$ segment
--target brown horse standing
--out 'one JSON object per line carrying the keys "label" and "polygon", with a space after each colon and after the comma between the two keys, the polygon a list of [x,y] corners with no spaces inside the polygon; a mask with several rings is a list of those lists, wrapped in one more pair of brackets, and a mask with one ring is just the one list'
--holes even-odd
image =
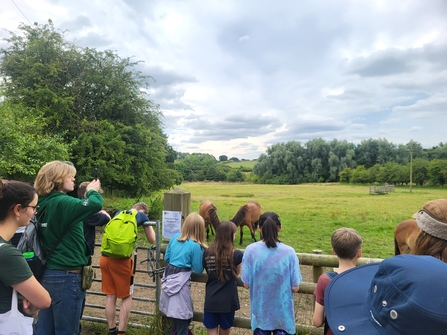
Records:
{"label": "brown horse standing", "polygon": [[394,234],[395,255],[404,254],[409,254],[414,247],[415,242],[420,232],[420,229],[417,224],[416,220],[406,220],[401,222],[396,226]]}
{"label": "brown horse standing", "polygon": [[255,201],[251,201],[240,207],[236,214],[231,221],[240,227],[240,245],[242,245],[243,235],[243,226],[245,225],[249,228],[252,238],[256,242],[255,234],[254,233],[257,228],[258,223],[261,213],[261,208],[259,204]]}
{"label": "brown horse standing", "polygon": [[200,214],[203,218],[205,222],[206,235],[206,239],[208,242],[209,236],[209,230],[211,230],[211,233],[214,237],[214,232],[217,227],[220,223],[220,221],[217,214],[217,209],[214,204],[210,201],[209,200],[205,200],[201,202],[199,212]]}

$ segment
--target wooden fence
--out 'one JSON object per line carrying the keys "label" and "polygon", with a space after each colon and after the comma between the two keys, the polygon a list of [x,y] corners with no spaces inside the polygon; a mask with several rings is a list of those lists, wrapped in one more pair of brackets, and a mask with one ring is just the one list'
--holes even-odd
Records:
{"label": "wooden fence", "polygon": [[[319,277],[323,272],[323,267],[331,267],[333,268],[338,266],[338,258],[333,255],[312,254],[304,253],[297,253],[301,265],[312,266],[313,272],[314,282],[301,282],[299,292],[294,294],[308,294],[313,295],[316,285],[316,283]],[[301,324],[296,324],[297,330],[297,335],[302,334],[323,335],[323,329]],[[249,329],[251,328],[250,319],[246,318],[235,317],[235,327]],[[360,258],[358,264],[361,265],[372,263],[381,262],[383,259],[373,258]],[[206,273],[200,274],[192,274],[192,281],[206,283],[207,277]],[[196,311],[195,309],[193,320],[202,322],[203,318],[203,311]],[[243,286],[242,281],[238,277],[238,286]],[[167,245],[163,245],[161,249],[163,253]]]}
{"label": "wooden fence", "polygon": [[386,185],[384,186],[370,186],[369,189],[369,193],[372,194],[386,194],[389,192],[394,192],[395,190],[395,186],[393,185]]}
{"label": "wooden fence", "polygon": [[[333,268],[338,266],[338,260],[336,256],[330,255],[297,253],[301,265],[311,266],[313,274],[313,282],[301,282],[298,294],[313,295],[316,286],[316,282],[326,266]],[[141,288],[138,293],[133,295],[133,300],[140,303],[138,309],[135,309],[137,304],[132,305],[131,315],[135,315],[149,317],[154,316],[157,306],[160,288],[160,281],[157,275],[154,284],[149,284],[135,281],[135,286]],[[323,335],[323,329],[314,327],[309,325],[297,324],[297,334]],[[240,328],[250,329],[250,319],[242,317],[235,317],[235,327]],[[82,318],[85,320],[106,323],[105,318],[90,315],[87,311]],[[207,277],[205,272],[201,274],[193,274],[192,281],[199,283],[206,283]],[[383,261],[382,259],[374,258],[360,258],[358,265]],[[202,322],[203,318],[203,310],[194,310],[193,321]],[[130,321],[129,326],[140,328],[148,328],[144,321],[134,322]],[[92,304],[87,302],[86,308],[100,309],[104,310],[104,305],[98,304]],[[98,285],[87,292],[90,295],[103,295],[98,289]],[[165,252],[167,245],[157,245],[157,250],[159,250],[158,258]],[[148,247],[140,247],[137,254],[145,260],[145,251]],[[139,268],[136,273],[149,275],[149,270]],[[244,285],[238,277],[238,287]],[[137,266],[141,261],[141,259],[136,262]],[[95,282],[100,282],[100,279],[96,279]],[[93,265],[97,268],[99,266]]]}

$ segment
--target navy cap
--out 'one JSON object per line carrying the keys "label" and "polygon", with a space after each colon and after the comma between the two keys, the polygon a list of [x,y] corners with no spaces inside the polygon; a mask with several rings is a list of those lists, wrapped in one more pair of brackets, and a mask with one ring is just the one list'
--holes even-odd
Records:
{"label": "navy cap", "polygon": [[332,279],[325,292],[325,310],[328,324],[334,334],[385,334],[389,335],[406,334],[418,335],[447,333],[447,264],[431,256],[399,255],[378,263],[364,265],[345,271]]}

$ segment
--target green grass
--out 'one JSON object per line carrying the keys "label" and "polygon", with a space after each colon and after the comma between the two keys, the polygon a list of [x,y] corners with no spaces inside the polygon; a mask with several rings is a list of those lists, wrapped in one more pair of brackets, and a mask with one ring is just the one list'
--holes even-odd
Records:
{"label": "green grass", "polygon": [[[394,228],[400,222],[411,217],[414,213],[420,209],[426,201],[445,197],[446,189],[422,188],[414,187],[411,194],[408,187],[396,187],[396,191],[383,195],[370,195],[368,186],[358,186],[331,184],[271,185],[237,184],[206,182],[208,183],[183,183],[180,188],[191,193],[191,211],[198,211],[200,202],[206,199],[213,201],[217,208],[220,220],[227,220],[232,218],[240,206],[251,200],[257,201],[261,206],[261,212],[272,211],[279,213],[283,227],[279,238],[284,242],[294,247],[297,252],[304,253],[310,253],[315,249],[319,249],[328,254],[331,248],[330,239],[332,232],[336,229],[342,227],[351,227],[357,230],[364,238],[363,251],[363,257],[385,258],[394,255]],[[252,242],[248,228],[244,226],[244,237],[242,249]],[[235,239],[238,243],[240,233]]]}
{"label": "green grass", "polygon": [[225,163],[225,164],[232,168],[237,169],[241,167],[245,168],[250,169],[252,170],[254,165],[258,162],[256,161],[239,161],[241,162],[237,162]]}

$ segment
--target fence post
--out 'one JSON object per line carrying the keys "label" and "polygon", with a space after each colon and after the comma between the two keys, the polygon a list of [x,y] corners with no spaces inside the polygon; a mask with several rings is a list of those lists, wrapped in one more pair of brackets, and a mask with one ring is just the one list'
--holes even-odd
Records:
{"label": "fence post", "polygon": [[182,214],[181,218],[183,223],[184,219],[189,215],[190,211],[191,197],[191,193],[177,188],[164,193],[164,210],[171,211],[180,211]]}
{"label": "fence post", "polygon": [[[322,266],[318,266],[312,265],[313,277],[313,282],[316,283],[317,283],[320,276],[321,275],[323,274],[323,268]],[[312,250],[312,253],[315,254],[322,254],[322,250]],[[315,295],[313,295],[313,309],[314,311],[315,305]]]}
{"label": "fence post", "polygon": [[[160,265],[161,244],[161,241],[160,220],[157,220],[156,223],[156,264],[157,270],[156,268],[157,271]],[[158,311],[161,289],[161,283],[160,276],[157,272],[155,276],[156,282],[156,307]]]}

